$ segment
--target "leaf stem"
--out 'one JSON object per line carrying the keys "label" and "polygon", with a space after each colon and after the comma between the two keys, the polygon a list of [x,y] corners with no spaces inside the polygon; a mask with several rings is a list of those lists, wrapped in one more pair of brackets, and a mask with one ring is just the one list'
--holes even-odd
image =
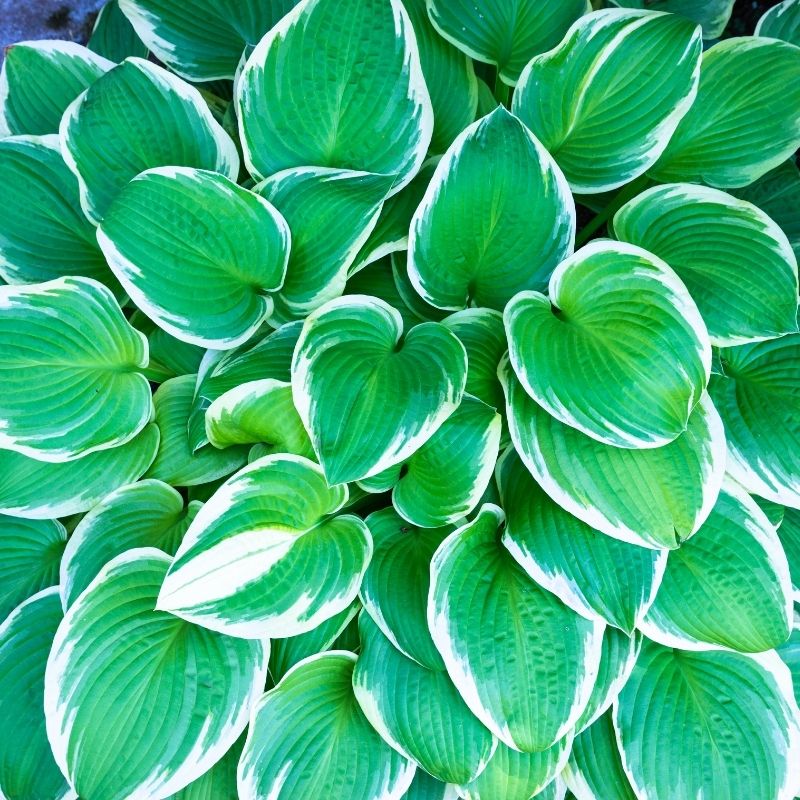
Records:
{"label": "leaf stem", "polygon": [[622,206],[646,188],[650,181],[649,177],[644,174],[625,185],[618,191],[601,211],[596,214],[576,236],[575,248],[582,247],[597,231],[601,229]]}

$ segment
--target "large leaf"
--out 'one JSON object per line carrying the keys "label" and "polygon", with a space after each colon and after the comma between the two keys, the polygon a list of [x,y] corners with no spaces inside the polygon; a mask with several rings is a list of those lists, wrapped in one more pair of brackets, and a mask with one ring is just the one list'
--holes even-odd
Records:
{"label": "large leaf", "polygon": [[43,460],[60,462],[129,442],[148,422],[153,412],[149,386],[141,371],[148,361],[147,339],[129,325],[109,289],[89,278],[68,277],[30,286],[0,286],[0,446]]}
{"label": "large leaf", "polygon": [[155,424],[146,426],[135,438],[121,446],[95,452],[74,461],[56,463],[39,461],[10,450],[0,450],[0,513],[31,519],[52,519],[86,511],[114,489],[138,479],[147,469],[155,457],[159,441],[159,431]]}
{"label": "large leaf", "polygon": [[717,498],[725,469],[725,436],[719,416],[706,394],[691,415],[685,432],[670,444],[657,448],[634,450],[605,445],[558,421],[531,399],[507,367],[502,373],[506,381],[509,427],[514,446],[534,478],[557,504],[594,529],[623,541],[652,548],[675,548],[694,533],[706,519]]}
{"label": "large leaf", "polygon": [[185,509],[181,495],[174,489],[160,481],[149,479],[126,485],[112,492],[89,511],[75,528],[66,547],[60,569],[60,590],[63,606],[68,609],[107,563],[122,553],[135,548],[154,547],[171,556],[175,553],[189,525],[202,505],[192,500]]}
{"label": "large leaf", "polygon": [[420,167],[432,135],[433,116],[420,65],[417,44],[408,16],[399,0],[303,0],[262,39],[246,63],[238,82],[237,99],[241,138],[248,169],[255,178],[264,178],[286,168],[302,166],[334,167],[396,176],[395,192],[410,180]]}
{"label": "large leaf", "polygon": [[119,0],[106,0],[97,16],[87,47],[94,52],[114,62],[119,62],[130,56],[146,58],[148,54],[148,49],[138,37],[131,24],[120,8]]}
{"label": "large leaf", "polygon": [[194,519],[182,541],[159,596],[159,608],[215,630],[244,638],[281,637],[302,633],[343,610],[354,599],[373,550],[369,530],[360,518],[350,515],[334,516],[348,498],[346,485],[328,486],[320,468],[308,459],[284,454],[263,457],[245,467],[220,487]]}
{"label": "large leaf", "polygon": [[598,617],[630,634],[656,596],[667,561],[665,552],[641,547],[606,536],[570,514],[550,498],[533,479],[515,451],[509,449],[498,464],[497,477],[502,501],[507,517],[503,540],[504,545],[525,570],[537,583],[557,595],[567,605],[584,616]]}
{"label": "large leaf", "polygon": [[766,11],[759,20],[756,26],[755,35],[759,36],[780,39],[800,47],[800,3],[796,0],[784,0]]}
{"label": "large leaf", "polygon": [[[513,101],[513,110],[550,151],[575,192],[590,194],[617,188],[642,174],[656,162],[677,126],[692,104],[697,91],[702,43],[699,28],[680,16],[650,11],[607,9],[580,18],[557,47],[532,59],[522,73]],[[631,77],[647,75],[645,92],[642,81]]]}
{"label": "large leaf", "polygon": [[0,796],[6,800],[68,800],[75,798],[53,758],[46,734],[43,702],[45,667],[56,630],[62,619],[62,611],[56,586],[33,595],[14,610],[0,626],[0,715],[14,728],[0,738]]}
{"label": "large leaf", "polygon": [[504,320],[509,342],[509,357],[515,373],[530,396],[558,420],[603,443],[624,448],[656,448],[673,441],[686,429],[687,422],[710,377],[711,350],[705,326],[685,286],[665,262],[640,248],[629,244],[601,241],[588,244],[556,269],[549,282],[549,298],[538,292],[521,292],[505,307]]}
{"label": "large leaf", "polygon": [[234,180],[238,176],[239,158],[233,141],[215,120],[199,92],[159,66],[138,58],[128,58],[99,79],[66,110],[60,128],[63,155],[70,167],[78,175],[84,212],[95,222],[101,221],[116,195],[136,175],[148,169],[166,166],[199,168],[219,172]]}
{"label": "large leaf", "polygon": [[800,116],[795,112],[800,102],[800,49],[783,42],[753,37],[727,39],[713,46],[703,54],[700,84],[696,100],[680,124],[650,175],[659,182],[678,181],[702,183],[721,188],[746,186],[785,160],[800,146]]}
{"label": "large leaf", "polygon": [[114,63],[73,42],[44,40],[16,43],[6,48],[0,78],[0,137],[15,134],[45,135],[57,133],[63,112],[93,82],[113,67]]}
{"label": "large leaf", "polygon": [[473,58],[496,66],[500,77],[508,84],[514,85],[525,66],[533,56],[551,49],[560,41],[572,23],[586,11],[587,4],[582,0],[565,0],[553,4],[545,0],[523,0],[511,3],[497,3],[485,0],[427,0],[428,11],[433,24],[444,37]]}
{"label": "large leaf", "polygon": [[704,39],[716,39],[721,36],[731,16],[734,0],[611,0],[615,5],[628,8],[644,8],[652,10],[681,14],[696,23],[701,25]]}
{"label": "large leaf", "polygon": [[354,693],[366,717],[387,743],[404,756],[441,781],[465,785],[481,773],[494,752],[497,740],[471,713],[448,676],[442,672],[427,669],[400,653],[382,633],[367,613],[362,613],[358,622],[362,648],[353,675]]}
{"label": "large leaf", "polygon": [[573,727],[589,699],[599,664],[603,624],[577,615],[530,579],[500,542],[500,530],[505,518],[500,508],[486,504],[474,520],[450,535],[439,547],[432,561],[428,615],[429,627],[450,676],[472,712],[505,744],[522,751],[543,751],[552,745]]}
{"label": "large leaf", "polygon": [[692,538],[670,554],[663,580],[657,595],[640,627],[649,638],[665,645],[687,649],[706,649],[706,645],[721,645],[742,652],[760,652],[774,648],[788,639],[792,621],[792,594],[788,563],[776,531],[748,495],[729,482],[721,493],[708,519]]}
{"label": "large leaf", "polygon": [[616,213],[613,223],[615,237],[648,250],[669,264],[685,284],[703,317],[712,345],[727,346],[770,338],[797,331],[798,290],[797,261],[787,236],[769,217],[755,206],[718,190],[690,184],[668,184],[649,189],[630,201]]}
{"label": "large leaf", "polygon": [[724,422],[728,448],[728,472],[749,491],[781,504],[800,509],[800,334],[792,334],[777,339],[720,350],[721,374],[713,374],[708,390]]}
{"label": "large leaf", "polygon": [[108,210],[96,236],[112,269],[136,304],[161,327],[180,340],[208,348],[229,349],[247,341],[273,310],[271,294],[282,287],[289,258],[290,234],[285,220],[269,202],[218,174],[196,169],[168,167],[148,170],[123,187]]}
{"label": "large leaf", "polygon": [[294,354],[292,373],[293,398],[330,484],[370,477],[405,460],[430,438],[460,404],[466,379],[466,352],[454,334],[438,323],[422,323],[404,334],[400,313],[376,298],[354,295],[331,301],[307,318]]}
{"label": "large leaf", "polygon": [[241,800],[295,800],[299,798],[336,798],[340,800],[398,800],[402,798],[414,775],[414,765],[407,761],[386,744],[367,722],[353,694],[352,677],[356,657],[350,653],[338,651],[311,657],[296,665],[274,689],[265,694],[254,711],[239,769],[239,796]]}
{"label": "large leaf", "polygon": [[[56,761],[82,800],[120,800],[134,796],[164,799],[204,773],[228,750],[246,726],[249,713],[265,682],[268,658],[268,642],[236,640],[195,626],[153,608],[171,558],[154,548],[130,550],[109,562],[68,610],[54,640],[45,675],[45,710],[48,736]],[[116,743],[128,742],[122,760]]]}
{"label": "large leaf", "polygon": [[462,132],[439,162],[410,226],[408,271],[412,284],[424,300],[441,309],[458,310],[474,304],[500,310],[521,289],[543,289],[554,268],[573,248],[575,228],[575,206],[562,174],[542,145],[519,120],[501,106]]}
{"label": "large leaf", "polygon": [[657,800],[709,797],[748,798],[755,800],[789,800],[797,787],[796,766],[800,757],[799,711],[793,695],[790,674],[774,652],[755,657],[718,651],[696,653],[668,649],[646,641],[631,677],[615,705],[614,722],[626,772],[636,796]]}

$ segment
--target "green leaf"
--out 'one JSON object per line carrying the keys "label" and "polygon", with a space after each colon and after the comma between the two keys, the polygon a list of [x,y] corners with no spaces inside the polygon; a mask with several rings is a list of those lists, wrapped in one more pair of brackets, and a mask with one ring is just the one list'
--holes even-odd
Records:
{"label": "green leaf", "polygon": [[24,134],[41,135],[58,133],[62,114],[75,99],[97,79],[113,67],[114,63],[73,42],[53,40],[18,42],[6,48],[0,78],[0,136]]}
{"label": "green leaf", "polygon": [[800,697],[800,624],[795,616],[795,624],[790,637],[786,643],[775,649],[781,659],[789,668],[791,673],[794,693],[796,699]]}
{"label": "green leaf", "polygon": [[149,170],[133,179],[117,195],[97,232],[98,241],[114,272],[138,307],[166,331],[182,341],[209,348],[230,349],[248,340],[273,310],[272,294],[282,287],[289,259],[290,235],[286,221],[270,203],[258,195],[240,187],[222,175],[195,169],[167,167]]}
{"label": "green leaf", "polygon": [[425,301],[417,292],[410,279],[407,266],[407,249],[392,252],[391,257],[392,270],[397,290],[405,304],[418,319],[424,321],[440,321],[449,316],[449,312],[438,308]]}
{"label": "green leaf", "polygon": [[572,23],[587,10],[586,0],[565,0],[556,4],[541,0],[523,0],[519,2],[498,4],[489,0],[427,0],[428,11],[433,24],[442,36],[473,58],[496,66],[500,77],[505,83],[513,85],[528,62],[533,56],[551,49],[560,41]]}
{"label": "green leaf", "polygon": [[292,370],[293,398],[330,484],[342,483],[369,477],[407,459],[435,433],[460,403],[466,378],[466,352],[456,337],[439,323],[422,323],[404,334],[401,314],[379,299],[356,295],[333,300],[307,317],[295,351]]}
{"label": "green leaf", "polygon": [[653,643],[645,642],[637,664],[614,709],[614,723],[625,770],[637,797],[657,798],[684,797],[719,797],[788,800],[794,796],[795,769],[800,753],[797,705],[793,697],[790,675],[775,653],[750,656],[719,651],[697,653],[667,649]]}
{"label": "green leaf", "polygon": [[79,180],[82,206],[87,216],[97,224],[101,221],[117,194],[139,173],[157,167],[190,167],[215,171],[235,180],[239,171],[239,158],[233,141],[215,120],[199,92],[159,66],[138,58],[128,58],[100,78],[65,111],[60,128],[62,151],[65,159]]}
{"label": "green leaf", "polygon": [[532,581],[501,544],[500,531],[505,518],[498,506],[484,505],[475,520],[451,534],[439,547],[432,561],[428,616],[429,628],[450,676],[470,709],[502,742],[515,749],[528,752],[545,750],[571,730],[589,700],[599,664],[603,624],[577,615]]}
{"label": "green leaf", "polygon": [[681,181],[703,183],[720,188],[741,187],[753,182],[788,158],[800,145],[800,120],[795,110],[800,103],[800,49],[786,43],[754,37],[727,39],[713,46],[703,54],[700,84],[696,100],[679,125],[658,162],[649,174],[658,182]]}
{"label": "green leaf", "polygon": [[[345,295],[366,295],[380,299],[397,310],[401,315],[405,329],[409,328],[423,321],[405,302],[401,295],[394,277],[391,261],[390,257],[382,257],[361,267],[348,278],[345,289]],[[390,201],[402,197],[402,193],[393,197]]]}
{"label": "green leaf", "polygon": [[800,46],[800,3],[796,0],[785,0],[768,9],[759,20],[756,26],[755,35],[783,40],[794,45]]}
{"label": "green leaf", "polygon": [[778,503],[800,509],[800,334],[792,334],[781,338],[720,350],[723,374],[713,374],[709,386],[709,392],[723,420],[728,446],[728,471],[746,490]]}
{"label": "green leaf", "polygon": [[399,0],[303,0],[263,37],[246,63],[237,85],[238,116],[245,162],[254,179],[264,178],[286,168],[302,166],[329,167],[394,175],[396,192],[416,174],[425,156],[433,129],[433,115],[420,64],[417,44],[408,16]]}
{"label": "green leaf", "polygon": [[413,780],[407,792],[402,796],[402,800],[459,800],[454,786],[439,781],[428,774],[423,770],[418,769],[414,774]]}
{"label": "green leaf", "polygon": [[[336,798],[340,800],[400,800],[411,783],[415,766],[404,759],[385,743],[367,722],[353,694],[352,677],[356,657],[351,653],[339,651],[313,656],[299,663],[282,680],[277,687],[265,694],[255,709],[239,767],[239,797],[243,800],[294,800],[298,798]],[[294,720],[287,728],[286,720]]]}
{"label": "green leaf", "polygon": [[109,289],[89,278],[67,277],[29,286],[0,286],[0,446],[41,460],[61,462],[129,442],[150,420],[153,410],[149,386],[141,371],[148,361],[147,339],[129,325]]}
{"label": "green leaf", "polygon": [[501,106],[462,132],[439,162],[410,226],[408,273],[414,287],[424,300],[441,309],[458,310],[474,304],[500,310],[519,290],[543,288],[556,265],[573,251],[576,209],[563,175],[541,144],[520,121]]}
{"label": "green leaf", "polygon": [[718,190],[690,184],[670,184],[654,187],[640,194],[620,209],[613,219],[614,234],[617,239],[642,247],[667,262],[686,285],[707,327],[712,345],[728,346],[780,336],[797,330],[798,283],[796,258],[785,234],[769,217],[755,206]]}
{"label": "green leaf", "polygon": [[704,39],[717,39],[722,35],[731,16],[734,0],[612,0],[615,5],[628,8],[644,8],[656,11],[668,12],[682,15],[697,24],[701,25]]}
{"label": "green leaf", "polygon": [[780,527],[784,519],[786,509],[782,506],[778,504],[752,494],[751,498],[764,513],[772,526],[776,528]]}
{"label": "green leaf", "polygon": [[[153,608],[171,558],[155,549],[142,548],[126,552],[108,563],[69,609],[56,634],[45,675],[44,702],[48,736],[56,761],[77,793],[86,800],[122,800],[131,796],[168,797],[208,770],[230,748],[246,726],[250,708],[263,688],[268,662],[268,642],[236,640],[195,626]],[[125,758],[120,760],[116,742],[128,741]]]}
{"label": "green leaf", "polygon": [[594,529],[628,543],[653,548],[675,548],[694,533],[706,519],[717,498],[725,469],[725,439],[720,417],[706,394],[690,416],[686,431],[669,445],[641,450],[624,449],[602,444],[575,429],[559,422],[531,399],[506,367],[502,374],[506,381],[509,428],[515,448],[534,478],[557,504]]}
{"label": "green leaf", "polygon": [[389,745],[435,777],[448,783],[465,784],[477,777],[484,769],[496,747],[496,739],[471,713],[446,673],[427,669],[397,651],[368,615],[363,612],[358,620],[362,648],[353,675],[353,686],[356,698],[367,719]]}
{"label": "green leaf", "polygon": [[38,461],[13,451],[0,449],[0,513],[31,519],[52,519],[86,511],[119,486],[135,481],[145,472],[155,457],[159,441],[159,431],[155,424],[149,424],[135,437],[124,445],[95,452],[76,460],[59,463]]}
{"label": "green leaf", "polygon": [[[555,48],[532,59],[523,72],[513,99],[513,110],[552,154],[574,192],[592,194],[614,189],[633,180],[654,165],[694,100],[697,91],[702,43],[699,28],[680,16],[650,11],[607,9],[582,17]],[[647,75],[647,91],[642,91],[642,81],[631,77]]]}
{"label": "green leaf", "polygon": [[195,518],[182,540],[159,597],[159,608],[206,627],[243,638],[282,637],[303,633],[347,607],[356,597],[361,580],[372,553],[372,539],[362,519],[351,515],[334,516],[347,500],[346,485],[327,486],[320,467],[303,457],[281,454],[261,458],[234,474],[209,500]]}
{"label": "green leaf", "polygon": [[0,515],[0,621],[5,620],[14,608],[33,595],[59,583],[59,567],[67,540],[67,530],[58,520],[31,520]]}
{"label": "green leaf", "polygon": [[597,531],[562,508],[535,482],[515,451],[509,449],[502,457],[497,468],[497,478],[507,519],[502,541],[507,549],[533,580],[556,595],[573,610],[585,616],[602,619],[630,634],[655,598],[667,561],[666,552],[641,547],[618,540]]}
{"label": "green leaf", "polygon": [[376,222],[384,199],[392,184],[392,179],[384,175],[313,167],[303,167],[280,172],[257,186],[255,191],[275,206],[285,218],[292,233],[292,242],[285,282],[275,299],[274,321],[278,323],[302,318],[326,302],[342,294],[349,269]]}
{"label": "green leaf", "polygon": [[778,529],[778,535],[788,561],[795,602],[800,602],[800,510],[786,508],[783,520]]}
{"label": "green leaf", "polygon": [[148,49],[137,35],[129,20],[121,10],[119,0],[106,0],[97,17],[90,37],[86,47],[113,62],[120,62],[130,55],[147,59]]}
{"label": "green leaf", "polygon": [[238,800],[237,785],[237,776],[238,764],[246,737],[243,733],[236,742],[213,767],[181,790],[170,796],[169,800]]}
{"label": "green leaf", "polygon": [[179,4],[163,0],[119,0],[121,8],[141,38],[158,59],[183,78],[194,81],[207,81],[224,78],[233,78],[243,53],[254,45],[296,4],[296,0],[269,0],[263,3],[252,0],[224,0],[220,3],[209,0],[184,0]]}
{"label": "green leaf", "polygon": [[650,639],[668,646],[690,649],[706,649],[705,645],[718,645],[742,652],[761,652],[778,646],[789,637],[792,619],[792,591],[787,560],[775,529],[745,492],[729,481],[724,487],[708,519],[692,538],[670,554],[661,587],[640,628]]}
{"label": "green leaf", "polygon": [[519,293],[503,311],[511,363],[519,380],[532,398],[558,420],[603,443],[623,448],[656,448],[674,441],[685,429],[690,415],[709,381],[711,350],[705,325],[685,286],[665,262],[636,246],[600,240],[587,245],[557,267],[549,282],[549,298],[538,292]]}
{"label": "green leaf", "polygon": [[140,311],[136,309],[129,319],[132,326],[146,335],[148,341],[149,361],[147,368],[142,372],[150,381],[161,383],[170,378],[197,373],[206,351],[200,347],[178,340],[159,327]]}
{"label": "green leaf", "polygon": [[185,533],[201,506],[197,501],[190,502],[185,509],[181,495],[173,488],[160,481],[149,479],[123,486],[106,496],[86,514],[74,530],[65,549],[60,571],[60,591],[64,608],[70,607],[108,562],[128,550],[144,547],[154,547],[171,556],[175,553]]}
{"label": "green leaf", "polygon": [[52,642],[62,616],[57,587],[51,587],[38,592],[22,603],[0,625],[0,714],[14,729],[0,739],[0,796],[9,800],[67,800],[72,794],[52,755],[46,734],[43,701],[45,667]]}

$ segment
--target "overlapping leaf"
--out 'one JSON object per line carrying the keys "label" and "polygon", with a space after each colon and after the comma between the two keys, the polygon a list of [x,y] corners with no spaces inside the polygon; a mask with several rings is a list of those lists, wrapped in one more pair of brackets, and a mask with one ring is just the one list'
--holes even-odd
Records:
{"label": "overlapping leaf", "polygon": [[646,8],[651,10],[667,12],[683,15],[697,24],[701,25],[704,39],[715,39],[721,36],[731,16],[734,0],[613,0],[615,5],[630,8]]}
{"label": "overlapping leaf", "polygon": [[755,30],[755,35],[760,36],[779,39],[800,46],[800,4],[795,0],[785,0],[768,9],[759,20]]}

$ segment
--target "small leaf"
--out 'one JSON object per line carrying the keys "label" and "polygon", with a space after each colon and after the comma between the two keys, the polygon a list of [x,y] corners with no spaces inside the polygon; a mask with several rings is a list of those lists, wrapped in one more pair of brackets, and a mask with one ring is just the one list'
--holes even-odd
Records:
{"label": "small leaf", "polygon": [[130,56],[146,58],[148,54],[148,49],[137,35],[129,20],[121,10],[119,0],[106,0],[97,16],[87,47],[94,52],[116,63],[121,61]]}
{"label": "small leaf", "polygon": [[778,536],[780,540],[789,565],[791,580],[795,602],[800,602],[800,510],[786,508],[784,518],[778,529]]}
{"label": "small leaf", "polygon": [[458,796],[455,787],[440,781],[427,774],[424,770],[418,769],[414,774],[413,780],[407,792],[402,796],[402,800],[458,800]]}
{"label": "small leaf", "polygon": [[204,349],[176,339],[158,326],[138,309],[128,318],[132,326],[146,335],[148,341],[149,361],[147,368],[142,373],[152,382],[161,383],[170,378],[197,373],[205,353]]}
{"label": "small leaf", "polygon": [[784,0],[768,9],[761,17],[756,26],[755,35],[765,37],[779,39],[800,47],[800,3],[796,0]]}
{"label": "small leaf", "polygon": [[716,39],[720,37],[726,27],[731,16],[734,0],[612,0],[615,5],[628,8],[644,8],[652,10],[679,14],[702,26],[703,39]]}
{"label": "small leaf", "polygon": [[788,641],[776,649],[776,651],[783,662],[789,667],[791,673],[795,699],[800,698],[800,625],[795,617],[795,625]]}

